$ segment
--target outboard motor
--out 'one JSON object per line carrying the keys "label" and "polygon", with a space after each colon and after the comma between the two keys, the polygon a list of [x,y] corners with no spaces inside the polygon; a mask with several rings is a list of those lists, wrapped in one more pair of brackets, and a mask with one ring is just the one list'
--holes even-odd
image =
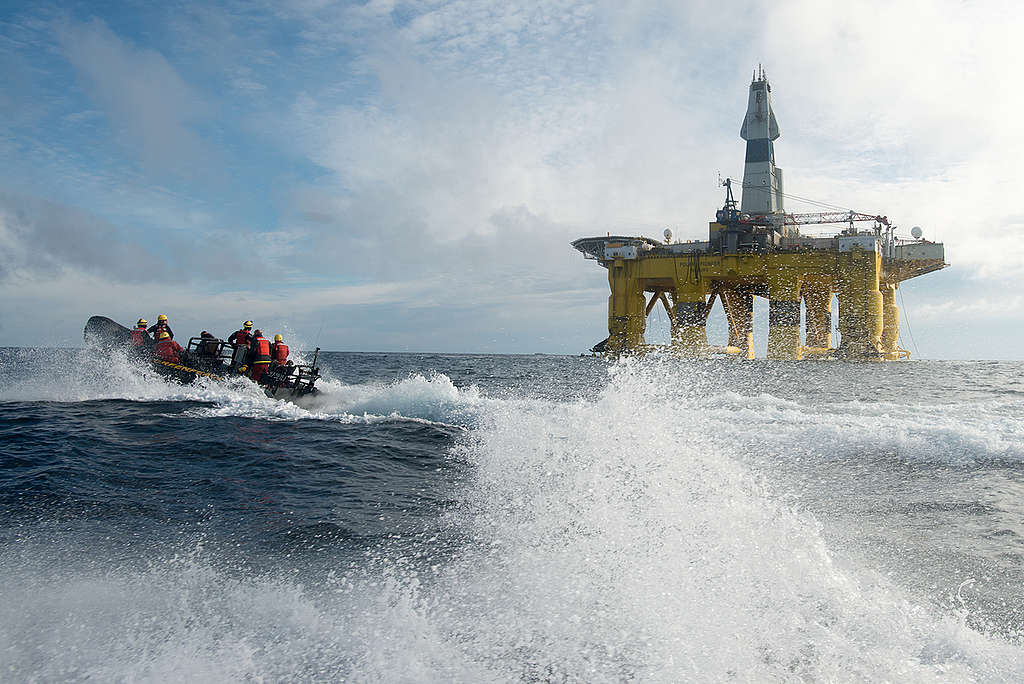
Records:
{"label": "outboard motor", "polygon": [[234,351],[232,355],[231,370],[237,370],[240,366],[245,365],[248,352],[248,346],[238,346]]}

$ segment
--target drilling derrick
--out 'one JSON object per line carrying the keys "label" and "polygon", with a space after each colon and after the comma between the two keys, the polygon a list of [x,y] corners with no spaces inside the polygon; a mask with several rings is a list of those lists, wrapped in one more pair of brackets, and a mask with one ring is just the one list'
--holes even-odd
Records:
{"label": "drilling derrick", "polygon": [[[672,351],[686,358],[704,358],[716,353],[754,358],[753,329],[754,296],[769,299],[769,329],[767,349],[768,359],[841,358],[864,360],[896,360],[910,355],[899,347],[899,313],[894,296],[900,282],[945,267],[943,244],[923,240],[917,227],[912,238],[900,238],[886,217],[850,211],[797,214],[784,212],[782,171],[775,166],[774,142],[780,133],[771,102],[771,88],[762,69],[752,78],[747,111],[739,134],[747,143],[741,203],[737,207],[731,179],[725,179],[726,199],[709,226],[708,241],[673,242],[667,229],[664,242],[644,237],[615,236],[580,238],[571,245],[609,270],[608,338],[594,349],[613,355],[649,350],[644,338],[647,316],[660,303],[669,314]],[[725,345],[709,345],[705,326],[716,299],[720,299],[730,331]],[[845,224],[839,233],[825,237],[802,235],[799,225]],[[838,298],[839,345],[833,346],[832,298]]]}

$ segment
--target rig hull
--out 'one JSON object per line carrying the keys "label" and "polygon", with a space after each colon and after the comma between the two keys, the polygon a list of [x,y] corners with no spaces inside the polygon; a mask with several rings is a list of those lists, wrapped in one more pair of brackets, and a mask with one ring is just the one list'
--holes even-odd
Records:
{"label": "rig hull", "polygon": [[[753,358],[753,296],[769,298],[768,359],[787,360],[834,357],[864,360],[894,360],[908,356],[899,346],[899,314],[894,295],[901,280],[944,267],[942,257],[926,259],[886,259],[872,237],[848,248],[723,254],[672,251],[680,245],[661,245],[645,238],[583,238],[572,244],[608,268],[609,287],[608,324],[609,336],[603,350],[612,355],[648,349],[644,338],[647,316],[660,303],[670,315],[672,349],[681,356],[700,359],[717,352]],[[707,319],[716,298],[720,298],[728,322],[729,338],[725,347],[709,345],[706,330]],[[832,347],[832,297],[838,297],[840,346]],[[806,312],[806,338],[802,329],[802,312]]]}

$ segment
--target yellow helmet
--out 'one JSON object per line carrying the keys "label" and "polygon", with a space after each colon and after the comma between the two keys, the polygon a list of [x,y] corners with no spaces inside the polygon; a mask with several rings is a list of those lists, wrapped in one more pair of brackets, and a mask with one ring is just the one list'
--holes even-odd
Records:
{"label": "yellow helmet", "polygon": [[139,318],[137,322],[137,326],[146,326],[148,323],[146,319],[142,318]]}
{"label": "yellow helmet", "polygon": [[169,333],[165,331],[159,333],[158,338],[162,340],[170,337]]}
{"label": "yellow helmet", "polygon": [[283,340],[283,338],[281,334],[276,334],[274,338],[274,341],[277,342],[282,342]]}
{"label": "yellow helmet", "polygon": [[248,320],[244,322],[243,327],[247,329],[252,327],[254,323],[250,320]]}
{"label": "yellow helmet", "polygon": [[158,321],[162,322],[166,322],[167,320],[167,316],[163,314],[160,314],[158,317]]}

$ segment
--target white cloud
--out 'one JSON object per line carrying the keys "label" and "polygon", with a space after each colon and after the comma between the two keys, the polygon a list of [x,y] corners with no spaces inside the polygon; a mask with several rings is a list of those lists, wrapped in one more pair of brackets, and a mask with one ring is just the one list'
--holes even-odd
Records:
{"label": "white cloud", "polygon": [[[946,240],[948,259],[981,278],[1014,277],[1024,262],[1024,242],[1012,238],[1021,229],[1003,200],[1008,194],[1006,169],[1012,168],[1024,142],[1014,131],[1022,101],[1017,89],[1002,86],[1007,64],[1013,64],[1010,5],[988,11],[958,3],[838,5],[797,1],[770,6],[720,7],[713,5],[555,3],[536,7],[480,3],[399,4],[408,21],[392,27],[390,16],[358,9],[361,34],[371,35],[361,66],[377,77],[378,89],[368,102],[336,105],[311,90],[292,112],[310,158],[334,173],[320,188],[295,197],[300,207],[319,194],[342,198],[317,205],[318,218],[337,229],[337,244],[356,248],[383,235],[391,246],[406,241],[424,250],[422,233],[451,250],[434,252],[413,272],[472,270],[479,253],[469,249],[469,238],[495,246],[507,229],[495,230],[495,219],[514,206],[543,221],[553,240],[524,228],[523,236],[552,251],[570,238],[612,230],[657,235],[669,224],[681,238],[701,238],[721,198],[714,173],[741,174],[744,147],[737,134],[746,98],[746,75],[754,64],[764,61],[773,80],[783,136],[776,147],[790,193],[888,215],[905,230],[922,224],[928,238]],[[511,249],[497,257],[507,272],[552,268],[558,275],[600,284],[604,272],[534,261],[528,253]],[[536,284],[510,278],[506,285],[523,297]],[[993,226],[1001,226],[1002,244],[993,244]],[[468,300],[484,307],[483,296],[471,291]],[[747,31],[737,31],[735,16],[743,16]],[[791,210],[815,211],[791,201]]]}
{"label": "white cloud", "polygon": [[134,47],[113,33],[101,19],[94,19],[85,24],[65,23],[58,28],[57,35],[64,52],[90,95],[106,114],[115,133],[122,136],[126,146],[137,150],[143,161],[152,166],[185,173],[212,154],[190,125],[209,115],[208,107],[201,96],[187,84],[163,55],[151,49]]}
{"label": "white cloud", "polygon": [[[963,319],[989,315],[970,305],[969,290],[1013,282],[1024,273],[1024,222],[1014,204],[1012,171],[1024,150],[1017,130],[1023,95],[1010,83],[1022,10],[1009,3],[979,6],[950,1],[834,3],[786,0],[776,3],[648,2],[328,2],[265,3],[264,13],[217,7],[174,14],[173,31],[236,98],[207,104],[173,55],[117,37],[101,21],[65,25],[60,40],[87,90],[118,132],[154,164],[172,168],[197,158],[220,174],[230,170],[195,132],[194,122],[237,107],[241,118],[216,123],[259,132],[259,142],[325,170],[316,180],[289,177],[277,187],[280,220],[258,238],[261,255],[253,260],[226,252],[196,253],[185,238],[189,234],[247,242],[255,234],[185,192],[155,189],[143,178],[113,174],[108,183],[124,190],[124,203],[105,195],[102,202],[149,224],[188,227],[171,246],[201,270],[273,274],[280,297],[314,318],[316,309],[355,322],[341,339],[350,348],[362,325],[368,340],[440,340],[462,338],[451,349],[481,349],[487,323],[552,339],[545,326],[562,331],[561,351],[595,335],[565,331],[603,328],[605,272],[570,249],[569,239],[612,231],[658,236],[667,225],[682,239],[701,238],[722,197],[715,176],[742,174],[743,143],[738,137],[750,70],[762,61],[772,81],[782,135],[775,149],[790,193],[888,216],[906,230],[920,224],[929,238],[943,240],[957,272],[922,277],[905,288],[923,323],[938,320],[931,301],[917,302],[909,293],[933,288],[964,303]],[[219,299],[257,309],[275,299],[234,292]],[[373,318],[372,300],[402,312],[407,321]],[[227,311],[195,291],[197,305],[216,318]],[[1011,306],[1012,325],[1022,328],[1024,313]],[[791,200],[789,209],[814,211]]]}
{"label": "white cloud", "polygon": [[915,317],[924,320],[941,322],[965,316],[969,316],[974,319],[1004,319],[1008,317],[1020,317],[1024,312],[1024,296],[1012,294],[1002,297],[988,295],[972,296],[968,295],[940,302],[927,303],[915,310]]}
{"label": "white cloud", "polygon": [[949,260],[990,276],[1024,276],[1020,212],[1009,199],[1015,194],[1011,170],[1024,153],[1018,113],[1024,108],[1024,92],[1010,84],[1022,14],[1016,3],[870,2],[843,5],[800,1],[781,4],[767,16],[769,32],[786,32],[787,41],[766,44],[780,112],[786,112],[777,149],[790,192],[884,213],[908,230],[914,224],[922,225],[929,237],[946,241]]}

